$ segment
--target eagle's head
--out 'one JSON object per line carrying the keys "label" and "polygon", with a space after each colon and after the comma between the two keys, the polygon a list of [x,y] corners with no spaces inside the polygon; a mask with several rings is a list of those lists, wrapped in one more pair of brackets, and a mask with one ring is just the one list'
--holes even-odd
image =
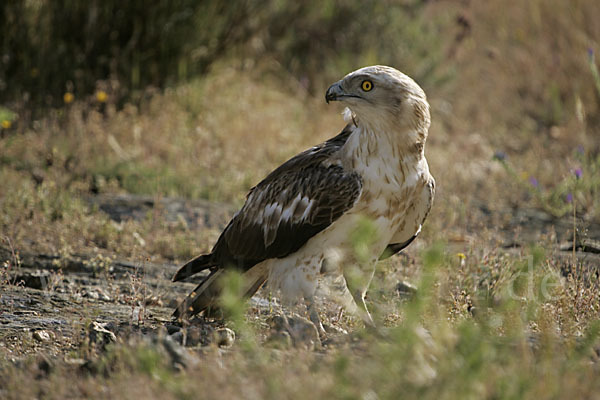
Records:
{"label": "eagle's head", "polygon": [[424,92],[414,80],[394,68],[386,66],[368,66],[347,74],[344,78],[330,86],[325,95],[326,101],[344,101],[351,112],[353,117],[360,125],[386,131],[392,130],[414,132],[416,141],[425,140],[430,123],[429,106]]}

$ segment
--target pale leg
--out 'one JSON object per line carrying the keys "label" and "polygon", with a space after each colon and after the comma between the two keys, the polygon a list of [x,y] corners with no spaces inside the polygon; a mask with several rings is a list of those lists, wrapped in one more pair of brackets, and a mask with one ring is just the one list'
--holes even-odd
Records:
{"label": "pale leg", "polygon": [[315,303],[314,295],[305,297],[305,300],[310,319],[317,329],[319,336],[322,341],[326,337],[326,333],[319,316],[318,310],[316,306],[316,301]]}
{"label": "pale leg", "polygon": [[367,308],[364,298],[375,271],[375,266],[373,265],[370,272],[364,271],[357,266],[344,269],[344,277],[349,291],[356,305],[356,310],[359,315],[367,327],[375,327],[375,324]]}

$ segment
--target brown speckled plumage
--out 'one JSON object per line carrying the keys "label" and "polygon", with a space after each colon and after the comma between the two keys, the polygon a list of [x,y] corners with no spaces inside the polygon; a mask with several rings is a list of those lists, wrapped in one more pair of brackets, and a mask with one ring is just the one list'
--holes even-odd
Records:
{"label": "brown speckled plumage", "polygon": [[[434,182],[423,153],[430,121],[429,108],[424,92],[412,79],[390,67],[374,66],[355,71],[330,87],[326,96],[327,101],[342,101],[347,104],[346,119],[348,124],[339,135],[292,158],[276,169],[250,191],[244,205],[227,226],[209,254],[199,256],[187,263],[178,271],[173,280],[181,280],[203,270],[210,270],[210,275],[182,302],[173,315],[177,317],[196,314],[213,305],[219,293],[219,279],[223,270],[234,268],[245,274],[246,296],[251,296],[267,279],[273,288],[292,298],[303,297],[308,301],[311,318],[323,334],[313,300],[319,276],[323,272],[345,275],[353,262],[352,247],[349,237],[362,217],[372,221],[377,233],[376,242],[371,251],[372,267],[364,271],[364,282],[357,287],[342,285],[352,296],[359,312],[368,325],[373,322],[363,302],[377,258],[390,256],[410,244],[418,234],[431,206],[434,193]],[[364,80],[371,81],[370,90],[361,89]]]}

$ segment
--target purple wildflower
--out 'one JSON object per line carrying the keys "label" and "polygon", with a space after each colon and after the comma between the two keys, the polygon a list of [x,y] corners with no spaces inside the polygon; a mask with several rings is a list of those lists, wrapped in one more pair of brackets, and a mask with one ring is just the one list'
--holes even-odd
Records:
{"label": "purple wildflower", "polygon": [[578,168],[574,170],[575,177],[578,179],[580,179],[582,177],[583,173],[581,168]]}
{"label": "purple wildflower", "polygon": [[566,199],[565,199],[567,203],[572,203],[573,199],[573,197],[572,193],[568,193],[566,196]]}
{"label": "purple wildflower", "polygon": [[578,145],[577,149],[577,153],[581,155],[583,155],[585,151],[584,146],[582,145]]}
{"label": "purple wildflower", "polygon": [[588,56],[590,59],[590,61],[593,61],[594,59],[594,50],[592,48],[588,48]]}
{"label": "purple wildflower", "polygon": [[534,177],[530,177],[529,180],[529,182],[532,186],[537,188],[539,184],[537,179]]}

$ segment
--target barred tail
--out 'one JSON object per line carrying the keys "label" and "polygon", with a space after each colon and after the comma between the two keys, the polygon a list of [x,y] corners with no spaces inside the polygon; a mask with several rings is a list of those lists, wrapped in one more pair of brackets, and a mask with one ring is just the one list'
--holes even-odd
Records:
{"label": "barred tail", "polygon": [[[211,314],[219,309],[218,301],[223,287],[223,269],[214,269],[179,305],[174,311],[173,316],[176,319],[188,318],[194,315],[210,309]],[[245,287],[243,297],[246,299],[252,297],[266,281],[268,276],[267,269],[259,265],[252,268],[243,275],[245,283]]]}
{"label": "barred tail", "polygon": [[222,275],[223,271],[222,269],[215,269],[185,298],[173,312],[173,317],[176,319],[192,316],[201,312],[216,304],[221,291],[221,286],[218,282],[218,278]]}
{"label": "barred tail", "polygon": [[189,277],[197,273],[210,268],[216,265],[213,260],[212,254],[204,254],[206,255],[201,255],[189,261],[180,268],[173,277],[172,280],[174,282],[180,281]]}

